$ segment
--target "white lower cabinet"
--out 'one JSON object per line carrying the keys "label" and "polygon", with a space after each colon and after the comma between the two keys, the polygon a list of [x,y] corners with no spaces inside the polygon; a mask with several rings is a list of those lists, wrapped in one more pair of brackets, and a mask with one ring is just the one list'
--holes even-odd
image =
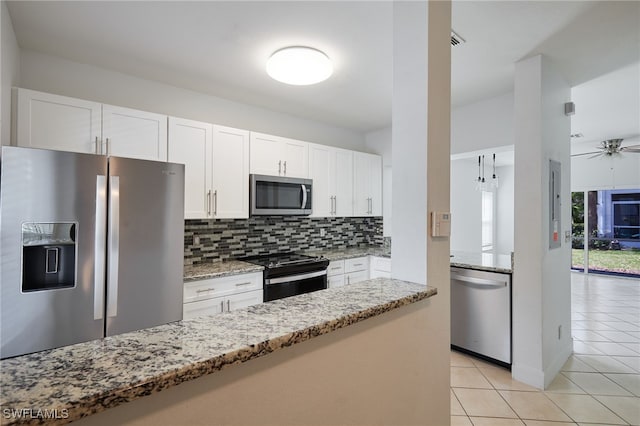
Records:
{"label": "white lower cabinet", "polygon": [[329,263],[327,270],[327,280],[328,288],[340,287],[345,285],[344,267],[345,261],[343,260],[336,260]]}
{"label": "white lower cabinet", "polygon": [[194,281],[185,283],[184,292],[183,319],[188,319],[200,316],[230,311],[262,303],[263,299],[263,278],[261,272]]}
{"label": "white lower cabinet", "polygon": [[327,269],[327,276],[328,288],[333,288],[356,283],[369,279],[369,265],[368,256],[350,259],[331,261]]}
{"label": "white lower cabinet", "polygon": [[370,256],[370,279],[379,278],[391,278],[391,259],[382,257]]}

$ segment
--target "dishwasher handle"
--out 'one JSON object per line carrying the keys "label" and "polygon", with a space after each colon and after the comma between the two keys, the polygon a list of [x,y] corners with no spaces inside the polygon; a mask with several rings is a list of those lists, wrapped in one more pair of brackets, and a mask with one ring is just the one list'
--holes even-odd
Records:
{"label": "dishwasher handle", "polygon": [[451,279],[463,282],[472,284],[476,284],[491,287],[506,287],[509,283],[506,281],[501,281],[490,279],[486,279],[466,276],[452,273],[451,275]]}

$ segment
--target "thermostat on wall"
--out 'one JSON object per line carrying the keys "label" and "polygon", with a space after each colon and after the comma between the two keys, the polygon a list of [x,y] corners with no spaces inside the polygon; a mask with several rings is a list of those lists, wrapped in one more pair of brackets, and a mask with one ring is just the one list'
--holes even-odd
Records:
{"label": "thermostat on wall", "polygon": [[448,212],[431,212],[431,237],[450,237],[450,232],[451,214]]}

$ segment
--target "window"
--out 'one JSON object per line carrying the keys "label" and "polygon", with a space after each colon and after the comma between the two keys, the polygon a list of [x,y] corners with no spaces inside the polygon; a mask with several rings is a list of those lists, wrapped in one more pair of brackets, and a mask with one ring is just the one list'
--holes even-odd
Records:
{"label": "window", "polygon": [[620,194],[626,197],[612,197],[613,217],[613,224],[614,238],[623,239],[640,240],[640,194]]}
{"label": "window", "polygon": [[482,216],[481,220],[482,228],[482,234],[481,239],[483,252],[488,251],[492,251],[494,247],[494,196],[493,192],[483,191],[482,194]]}

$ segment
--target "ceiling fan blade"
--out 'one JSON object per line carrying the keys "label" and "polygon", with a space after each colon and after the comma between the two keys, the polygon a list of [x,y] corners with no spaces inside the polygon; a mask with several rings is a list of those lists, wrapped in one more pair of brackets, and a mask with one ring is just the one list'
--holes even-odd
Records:
{"label": "ceiling fan blade", "polygon": [[621,147],[620,150],[622,152],[629,152],[640,153],[640,145],[631,145],[633,146]]}
{"label": "ceiling fan blade", "polygon": [[601,157],[605,155],[605,152],[595,152],[597,153],[592,153],[590,154],[595,154],[589,157],[587,158],[590,159]]}
{"label": "ceiling fan blade", "polygon": [[590,152],[578,154],[574,154],[570,156],[573,157],[575,157],[587,155],[597,154],[599,155],[603,153],[599,151],[595,151],[597,152]]}

